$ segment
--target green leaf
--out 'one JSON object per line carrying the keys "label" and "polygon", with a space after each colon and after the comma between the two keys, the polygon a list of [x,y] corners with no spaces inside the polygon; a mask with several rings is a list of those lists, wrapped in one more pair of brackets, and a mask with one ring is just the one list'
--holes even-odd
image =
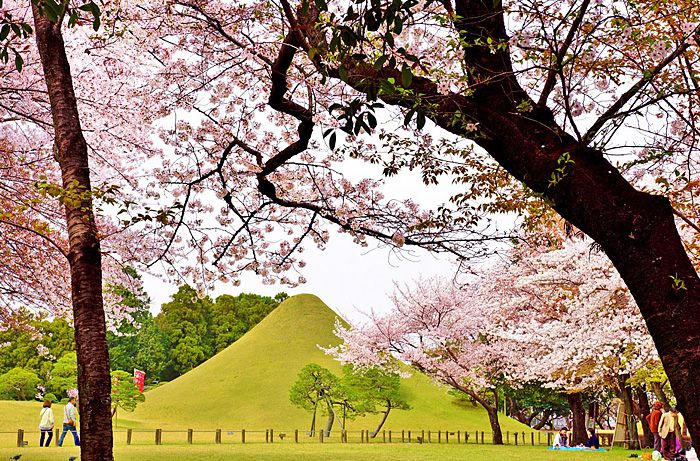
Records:
{"label": "green leaf", "polygon": [[10,30],[10,25],[8,24],[4,24],[0,30],[0,41],[3,40],[4,40],[8,37]]}
{"label": "green leaf", "polygon": [[28,24],[23,22],[22,24],[21,22],[21,27],[23,28],[25,32],[25,36],[27,36],[31,35],[33,31],[32,27]]}
{"label": "green leaf", "polygon": [[408,88],[411,86],[412,80],[412,73],[410,69],[407,65],[403,64],[401,72],[401,76],[402,84],[404,88]]}
{"label": "green leaf", "polygon": [[410,122],[412,118],[415,113],[415,111],[414,109],[410,109],[406,114],[404,118],[404,125],[407,126]]}
{"label": "green leaf", "polygon": [[93,16],[93,28],[96,32],[99,28],[101,23],[100,19],[101,13],[99,6],[95,3],[91,1],[82,5],[78,8],[83,11],[90,12]]}
{"label": "green leaf", "polygon": [[416,120],[417,126],[418,129],[422,129],[425,126],[426,120],[425,114],[422,112],[417,112],[417,116]]}
{"label": "green leaf", "polygon": [[338,70],[338,72],[339,76],[342,81],[347,82],[348,80],[348,75],[347,71],[344,66],[340,66]]}
{"label": "green leaf", "polygon": [[377,124],[377,122],[376,118],[372,113],[368,112],[367,115],[367,120],[370,127],[372,129],[376,128]]}
{"label": "green leaf", "polygon": [[12,30],[16,36],[21,37],[22,35],[21,29],[20,28],[18,24],[13,23],[11,24],[10,25]]}
{"label": "green leaf", "polygon": [[24,61],[20,54],[16,52],[15,53],[15,65],[19,73],[20,72],[21,72],[23,67]]}
{"label": "green leaf", "polygon": [[337,137],[335,132],[334,132],[330,135],[329,140],[329,147],[333,150],[335,149]]}

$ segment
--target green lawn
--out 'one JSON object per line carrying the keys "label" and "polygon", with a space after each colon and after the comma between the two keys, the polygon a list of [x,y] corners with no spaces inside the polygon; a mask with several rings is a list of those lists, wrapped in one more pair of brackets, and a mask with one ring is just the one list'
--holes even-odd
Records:
{"label": "green lawn", "polygon": [[[250,460],[299,460],[312,461],[316,460],[397,461],[427,460],[512,461],[619,461],[626,460],[631,452],[619,448],[607,453],[550,452],[546,447],[497,447],[489,445],[460,445],[378,444],[374,445],[346,444],[273,444],[189,446],[117,446],[115,454],[116,461],[181,460],[185,461]],[[73,446],[60,448],[48,448],[0,449],[0,459],[8,459],[12,456],[19,453],[23,454],[22,461],[40,461],[65,460],[70,456],[79,455],[79,450]]]}

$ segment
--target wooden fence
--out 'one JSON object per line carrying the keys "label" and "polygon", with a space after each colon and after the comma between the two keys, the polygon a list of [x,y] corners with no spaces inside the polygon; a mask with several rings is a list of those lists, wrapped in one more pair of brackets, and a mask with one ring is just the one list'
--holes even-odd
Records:
{"label": "wooden fence", "polygon": [[[244,429],[232,430],[217,429],[207,430],[188,429],[176,430],[157,428],[155,429],[127,429],[114,431],[115,443],[133,445],[194,444],[299,443],[376,443],[490,444],[494,441],[491,431],[467,430],[463,431],[437,430],[383,430],[375,434],[371,430],[349,431],[332,431],[329,435],[320,430],[313,433],[297,429],[289,430],[248,430]],[[526,432],[518,432],[504,431],[503,442],[507,445],[551,445],[555,432],[534,431]],[[15,432],[0,432],[0,447],[14,445],[9,441],[16,436],[16,446],[21,447],[29,445],[38,446],[40,431],[27,431],[19,429]],[[602,446],[610,446],[612,434],[599,434]],[[51,443],[56,445],[60,434],[60,429],[55,429],[54,437]],[[72,436],[68,433],[64,444],[73,445]]]}

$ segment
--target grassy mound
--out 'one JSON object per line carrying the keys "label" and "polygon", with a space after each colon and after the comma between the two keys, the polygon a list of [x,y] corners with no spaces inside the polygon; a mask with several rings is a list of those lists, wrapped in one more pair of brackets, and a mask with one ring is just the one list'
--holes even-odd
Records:
{"label": "grassy mound", "polygon": [[[123,415],[124,422],[128,425],[147,427],[244,428],[259,429],[271,427],[287,430],[295,428],[304,429],[309,426],[311,415],[289,403],[289,389],[301,368],[312,361],[339,374],[341,366],[317,347],[337,344],[338,340],[333,333],[337,315],[316,296],[306,294],[290,297],[241,339],[203,364],[175,380],[147,393],[146,403],[139,406],[134,414]],[[407,411],[393,410],[387,422],[385,429],[413,429],[490,430],[486,413],[478,408],[465,408],[454,404],[446,389],[435,385],[423,375],[417,374],[402,382],[402,388],[413,408]],[[374,429],[380,415],[369,415],[348,423],[348,430]],[[526,426],[504,417],[503,430],[524,430]]]}

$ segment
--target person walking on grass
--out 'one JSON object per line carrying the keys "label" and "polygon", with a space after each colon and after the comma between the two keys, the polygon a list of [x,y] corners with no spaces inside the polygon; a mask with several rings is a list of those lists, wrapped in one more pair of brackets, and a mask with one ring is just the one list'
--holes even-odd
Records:
{"label": "person walking on grass", "polygon": [[55,422],[53,411],[51,407],[52,403],[50,400],[45,400],[40,414],[40,422],[39,426],[41,435],[40,436],[40,446],[45,447],[49,447],[53,436],[53,430]]}
{"label": "person walking on grass", "polygon": [[68,403],[64,409],[63,429],[58,441],[58,446],[62,446],[63,441],[65,436],[68,431],[72,432],[74,442],[76,446],[80,446],[80,442],[78,434],[76,428],[76,418],[75,397],[70,397]]}

